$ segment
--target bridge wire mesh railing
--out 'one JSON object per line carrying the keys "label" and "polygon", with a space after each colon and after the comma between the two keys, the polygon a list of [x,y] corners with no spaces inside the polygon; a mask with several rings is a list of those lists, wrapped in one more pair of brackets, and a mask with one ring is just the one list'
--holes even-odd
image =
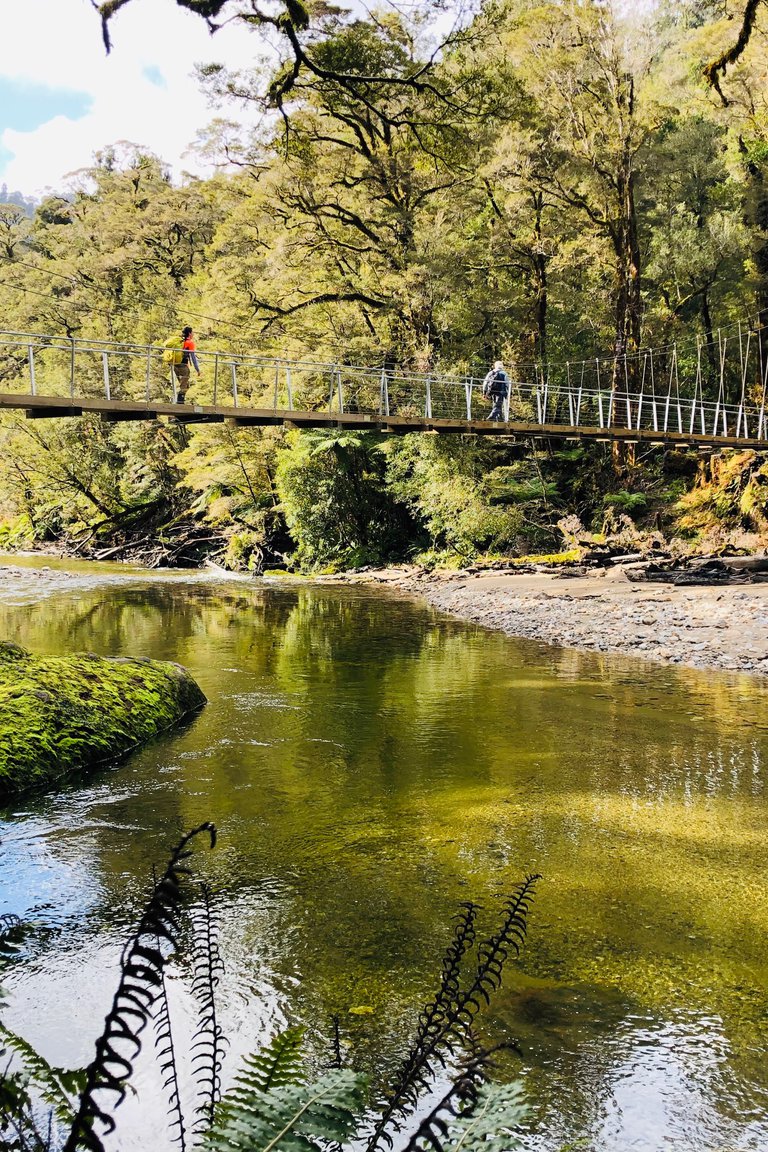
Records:
{"label": "bridge wire mesh railing", "polygon": [[[642,351],[633,357],[604,358],[553,365],[546,372],[538,365],[518,366],[502,408],[505,423],[559,427],[671,433],[700,438],[768,439],[768,329],[739,329],[689,347]],[[491,401],[483,395],[483,375],[418,374],[348,364],[269,357],[228,351],[198,351],[202,376],[191,375],[188,404],[276,413],[307,412],[411,421],[477,421],[489,418]],[[179,378],[173,366],[165,362],[165,347],[0,331],[0,393],[71,398],[74,404],[88,398],[150,406],[178,401]]]}

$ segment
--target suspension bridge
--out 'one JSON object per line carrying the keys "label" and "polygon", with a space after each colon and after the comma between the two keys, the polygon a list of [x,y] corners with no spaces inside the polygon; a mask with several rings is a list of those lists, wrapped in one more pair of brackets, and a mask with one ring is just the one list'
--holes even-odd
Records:
{"label": "suspension bridge", "polygon": [[675,347],[643,351],[633,357],[599,358],[550,366],[546,374],[536,364],[515,370],[500,422],[487,419],[490,401],[482,395],[483,374],[405,374],[387,368],[275,358],[227,351],[198,351],[202,376],[194,377],[186,403],[179,403],[174,369],[163,360],[164,347],[0,330],[0,409],[18,409],[29,418],[59,418],[94,414],[107,421],[143,421],[168,417],[187,423],[227,422],[235,425],[365,429],[395,433],[424,432],[644,444],[714,450],[740,447],[768,451],[768,329],[740,328],[684,351]]}

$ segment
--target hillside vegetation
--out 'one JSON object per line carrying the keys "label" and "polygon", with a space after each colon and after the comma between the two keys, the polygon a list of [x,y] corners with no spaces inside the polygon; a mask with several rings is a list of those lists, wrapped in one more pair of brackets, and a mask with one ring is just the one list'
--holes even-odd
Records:
{"label": "hillside vegetation", "polygon": [[[440,39],[425,10],[353,12],[296,3],[271,23],[285,62],[266,65],[254,11],[232,0],[227,12],[248,16],[254,30],[254,71],[235,74],[216,61],[198,69],[220,116],[198,134],[197,148],[222,163],[214,177],[171,182],[161,159],[129,146],[105,148],[65,195],[46,198],[31,218],[23,207],[0,200],[0,300],[4,329],[156,344],[189,322],[200,347],[417,370],[477,370],[501,356],[511,369],[534,364],[538,371],[601,354],[631,357],[640,348],[717,343],[717,332],[751,325],[762,343],[768,315],[768,19],[761,5],[739,58],[707,79],[706,66],[732,45],[740,9],[716,0],[666,0],[635,16],[601,3],[487,1]],[[677,538],[682,548],[765,544],[768,513],[763,463],[750,457],[712,464],[658,449],[619,453],[604,445],[536,449],[457,438],[176,426],[172,423],[110,425],[93,418],[48,423],[5,415],[0,423],[0,547],[62,545],[81,554],[193,565],[208,556],[229,567],[256,570],[286,563],[308,569],[560,551],[577,518],[584,531],[644,541]],[[229,105],[249,108],[254,127],[247,132],[226,119]],[[0,354],[0,388],[19,374],[18,360]]]}

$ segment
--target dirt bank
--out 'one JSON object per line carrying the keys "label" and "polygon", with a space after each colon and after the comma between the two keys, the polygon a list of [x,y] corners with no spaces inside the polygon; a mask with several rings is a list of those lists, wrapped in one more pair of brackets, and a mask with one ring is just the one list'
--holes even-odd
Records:
{"label": "dirt bank", "polygon": [[434,607],[471,621],[515,635],[565,647],[619,653],[660,662],[768,675],[768,583],[739,585],[678,587],[665,583],[632,583],[619,566],[585,576],[570,577],[546,573],[528,574],[460,573],[420,574],[411,569],[393,569],[357,576],[422,596]]}

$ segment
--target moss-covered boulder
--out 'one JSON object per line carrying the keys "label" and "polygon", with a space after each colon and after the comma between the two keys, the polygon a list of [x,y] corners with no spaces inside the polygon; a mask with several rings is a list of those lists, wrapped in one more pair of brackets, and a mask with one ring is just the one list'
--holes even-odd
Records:
{"label": "moss-covered boulder", "polygon": [[18,645],[0,641],[0,796],[28,789],[47,786],[71,773],[120,756],[172,726],[205,703],[205,696],[187,671],[175,663],[126,658],[106,658],[84,653],[63,657],[35,657]]}

